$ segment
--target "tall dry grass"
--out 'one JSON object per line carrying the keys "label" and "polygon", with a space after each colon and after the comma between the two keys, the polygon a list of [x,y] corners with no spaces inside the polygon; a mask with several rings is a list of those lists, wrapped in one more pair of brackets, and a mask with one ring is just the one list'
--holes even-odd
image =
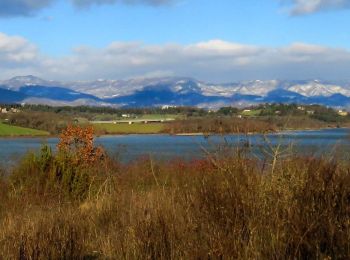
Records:
{"label": "tall dry grass", "polygon": [[[84,169],[63,168],[77,174],[86,174],[86,191],[77,195],[73,189],[61,189],[62,179],[49,175],[57,171],[57,155],[47,156],[48,151],[44,149],[40,155],[26,157],[10,175],[0,180],[0,259],[232,259],[350,259],[350,163],[338,162],[333,159],[291,156],[278,159],[274,166],[272,157],[261,161],[238,149],[221,156],[187,162],[176,160],[169,162],[156,162],[146,158],[126,165],[104,160]],[[81,180],[73,178],[73,182]]]}

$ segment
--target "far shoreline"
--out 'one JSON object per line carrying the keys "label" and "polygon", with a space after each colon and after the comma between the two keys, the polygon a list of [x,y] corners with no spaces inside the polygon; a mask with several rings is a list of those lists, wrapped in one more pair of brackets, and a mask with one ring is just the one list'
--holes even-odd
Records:
{"label": "far shoreline", "polygon": [[[343,127],[333,127],[311,128],[291,129],[287,129],[265,132],[253,132],[243,133],[245,132],[237,133],[181,133],[126,133],[119,133],[95,134],[96,138],[104,137],[131,136],[133,135],[138,136],[180,136],[178,137],[185,136],[204,136],[227,135],[254,135],[261,134],[259,135],[270,134],[277,134],[285,132],[311,131],[318,131],[334,129],[350,129],[350,126],[345,126]],[[59,138],[59,135],[44,135],[40,136],[30,135],[22,135],[18,136],[12,135],[7,136],[0,136],[0,140],[3,139],[11,140],[12,139],[50,139]]]}

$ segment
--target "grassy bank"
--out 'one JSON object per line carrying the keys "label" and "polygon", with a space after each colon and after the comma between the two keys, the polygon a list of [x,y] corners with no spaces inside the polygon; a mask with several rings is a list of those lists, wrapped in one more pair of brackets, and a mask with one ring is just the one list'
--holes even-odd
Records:
{"label": "grassy bank", "polygon": [[161,133],[164,129],[164,124],[160,123],[151,123],[147,124],[139,123],[132,124],[130,125],[125,123],[121,124],[106,123],[102,123],[100,124],[93,124],[96,133],[101,134],[154,134]]}
{"label": "grassy bank", "polygon": [[[75,129],[66,132],[60,143],[58,153],[54,154],[45,146],[38,155],[29,154],[11,171],[9,177],[0,179],[0,259],[203,259],[349,259],[350,252],[350,163],[346,161],[337,161],[333,158],[300,157],[292,153],[280,158],[278,149],[271,148],[263,159],[252,157],[249,150],[225,148],[204,160],[159,162],[143,159],[125,165],[104,156],[102,151],[91,146],[90,131]],[[80,142],[76,142],[70,137],[79,137]]]}
{"label": "grassy bank", "polygon": [[0,137],[19,136],[44,136],[49,135],[49,133],[45,131],[41,131],[39,130],[21,127],[14,126],[6,124],[0,122]]}
{"label": "grassy bank", "polygon": [[264,133],[288,130],[320,129],[342,127],[349,127],[350,123],[346,121],[341,123],[337,122],[326,122],[303,116],[279,116],[273,117],[267,116],[240,118],[227,116],[220,117],[207,117],[193,118],[185,120],[178,120],[165,124],[165,132],[178,134],[179,133],[200,133],[217,134],[246,133]]}

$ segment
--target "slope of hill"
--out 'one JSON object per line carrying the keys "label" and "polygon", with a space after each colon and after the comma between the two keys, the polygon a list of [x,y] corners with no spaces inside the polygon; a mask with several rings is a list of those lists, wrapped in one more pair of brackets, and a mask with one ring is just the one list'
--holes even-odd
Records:
{"label": "slope of hill", "polygon": [[97,101],[100,100],[100,99],[92,95],[88,94],[81,93],[73,90],[61,87],[33,85],[26,85],[28,86],[23,86],[19,88],[18,92],[22,93],[28,97],[41,98],[50,99],[58,101],[69,101],[67,102],[74,101],[80,99],[89,99]]}
{"label": "slope of hill", "polygon": [[24,94],[19,92],[6,89],[4,89],[0,87],[0,103],[17,103],[22,101],[28,97]]}

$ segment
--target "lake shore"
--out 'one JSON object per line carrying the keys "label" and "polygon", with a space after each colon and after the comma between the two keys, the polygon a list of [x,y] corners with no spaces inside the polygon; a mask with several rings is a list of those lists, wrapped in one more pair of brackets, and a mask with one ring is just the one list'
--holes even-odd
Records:
{"label": "lake shore", "polygon": [[[225,135],[244,135],[267,134],[276,134],[286,132],[310,131],[319,131],[333,129],[350,129],[350,126],[334,127],[330,127],[312,128],[300,128],[296,129],[294,128],[282,129],[274,131],[264,132],[253,132],[243,133],[245,132],[237,133],[214,133],[216,132],[210,133],[201,133],[203,132],[197,133],[166,133],[162,132],[156,133],[118,133],[96,134],[95,137],[122,136],[130,136],[134,135],[145,136],[202,136]],[[0,139],[44,139],[59,138],[59,135],[8,135],[0,136]]]}

